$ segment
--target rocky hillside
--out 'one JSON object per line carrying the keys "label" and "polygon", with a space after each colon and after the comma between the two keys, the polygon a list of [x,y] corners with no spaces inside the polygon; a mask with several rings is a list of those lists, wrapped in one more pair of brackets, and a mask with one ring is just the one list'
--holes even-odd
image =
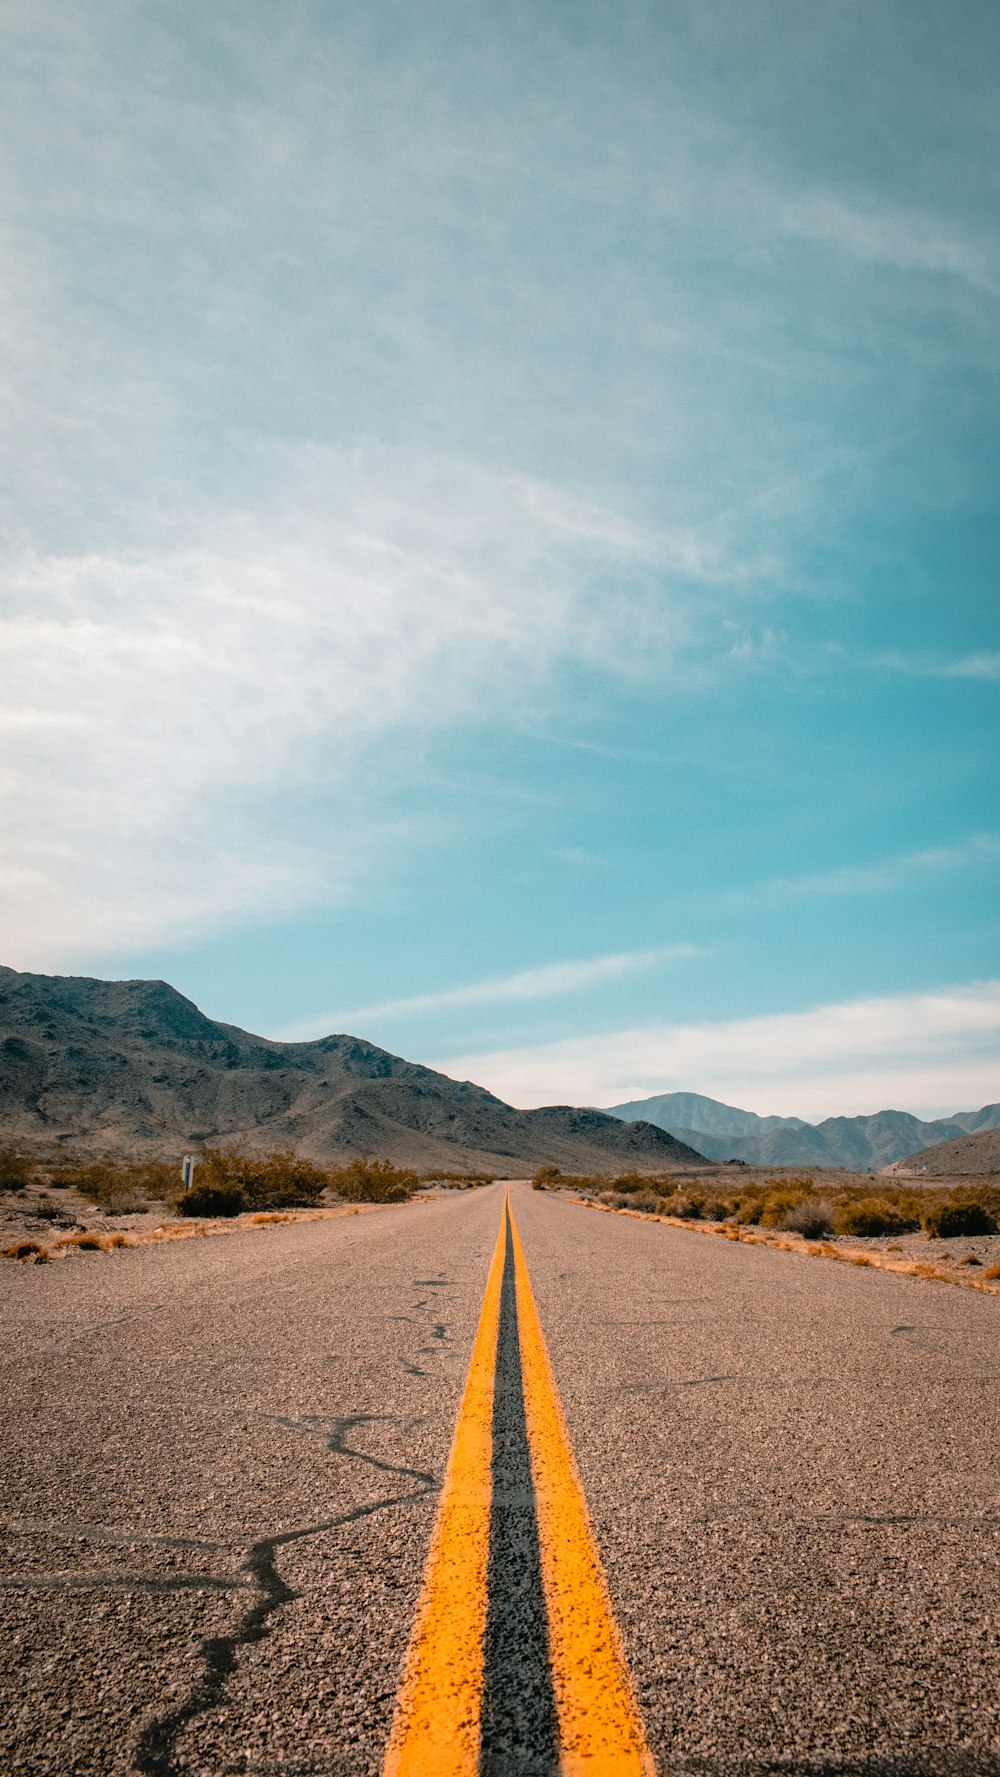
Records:
{"label": "rocky hillside", "polygon": [[259,1151],[291,1147],[321,1163],[336,1164],[363,1152],[425,1169],[488,1169],[522,1174],[543,1163],[588,1172],[698,1165],[703,1156],[649,1122],[626,1123],[600,1111],[562,1106],[519,1112],[471,1082],[458,1082],[345,1034],[299,1044],[275,1042],[210,1019],[172,987],[161,981],[106,982],[89,978],[42,976],[0,968],[0,1144],[21,1146],[47,1157],[76,1152],[167,1156],[206,1145],[236,1142]]}
{"label": "rocky hillside", "polygon": [[961,1139],[968,1133],[1000,1127],[1000,1104],[987,1105],[978,1111],[957,1113],[948,1119],[926,1122],[904,1112],[886,1110],[866,1116],[828,1118],[814,1126],[799,1119],[776,1116],[762,1117],[698,1094],[677,1092],[610,1107],[610,1114],[651,1121],[718,1162],[734,1159],[753,1165],[781,1165],[842,1168],[853,1171],[875,1170],[933,1144]]}
{"label": "rocky hillside", "polygon": [[930,1177],[980,1175],[1000,1172],[1000,1129],[986,1128],[964,1136],[925,1148],[898,1161],[884,1169],[888,1173],[904,1176],[917,1175]]}

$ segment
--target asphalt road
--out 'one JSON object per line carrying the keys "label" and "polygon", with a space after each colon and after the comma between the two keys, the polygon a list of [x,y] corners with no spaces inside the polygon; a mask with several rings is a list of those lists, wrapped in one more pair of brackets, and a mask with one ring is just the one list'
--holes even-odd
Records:
{"label": "asphalt road", "polygon": [[[340,1219],[3,1271],[4,1422],[0,1772],[65,1776],[370,1773],[380,1770],[503,1195],[496,1188]],[[510,1193],[651,1748],[661,1773],[803,1773],[860,1777],[1000,1773],[1000,1300],[975,1293],[788,1255],[594,1211],[518,1186]]]}

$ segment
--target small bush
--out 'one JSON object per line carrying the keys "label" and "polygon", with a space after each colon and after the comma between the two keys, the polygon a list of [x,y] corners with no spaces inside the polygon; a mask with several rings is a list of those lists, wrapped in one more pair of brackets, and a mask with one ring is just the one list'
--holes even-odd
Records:
{"label": "small bush", "polygon": [[177,1185],[176,1169],[162,1163],[135,1164],[123,1161],[106,1160],[90,1164],[64,1167],[54,1173],[51,1181],[54,1188],[74,1188],[84,1197],[108,1214],[126,1214],[147,1210],[149,1197],[166,1196]]}
{"label": "small bush", "polygon": [[398,1203],[407,1201],[419,1187],[421,1182],[415,1171],[395,1166],[387,1160],[371,1160],[362,1158],[351,1162],[347,1167],[325,1176],[325,1181],[340,1197],[353,1202]]}
{"label": "small bush", "polygon": [[685,1193],[677,1192],[661,1200],[659,1206],[661,1213],[680,1219],[691,1220],[697,1220],[702,1218],[702,1209],[700,1203]]}
{"label": "small bush", "polygon": [[835,1223],[837,1232],[858,1237],[872,1237],[893,1236],[915,1231],[919,1224],[894,1205],[881,1198],[861,1198],[842,1207],[838,1212]]}
{"label": "small bush", "polygon": [[36,1167],[32,1161],[18,1153],[14,1148],[0,1148],[0,1191],[20,1192],[33,1182],[36,1175]]}
{"label": "small bush", "polygon": [[543,1190],[556,1187],[562,1176],[559,1168],[553,1165],[548,1165],[538,1168],[532,1180],[532,1189]]}
{"label": "small bush", "polygon": [[735,1213],[736,1222],[744,1226],[754,1226],[759,1224],[765,1205],[764,1197],[755,1195],[738,1201]]}
{"label": "small bush", "polygon": [[627,1198],[630,1207],[644,1213],[653,1213],[657,1211],[661,1201],[655,1192],[648,1189],[631,1194]]}
{"label": "small bush", "polygon": [[996,1265],[984,1270],[984,1280],[994,1281],[1000,1279],[1000,1265]]}
{"label": "small bush", "polygon": [[781,1225],[784,1230],[798,1234],[808,1239],[823,1239],[831,1233],[834,1225],[834,1213],[830,1205],[817,1199],[807,1199],[788,1211]]}
{"label": "small bush", "polygon": [[785,1228],[788,1216],[798,1209],[811,1193],[811,1181],[802,1178],[780,1183],[774,1182],[766,1187],[759,1220],[761,1226],[777,1229]]}
{"label": "small bush", "polygon": [[963,1256],[959,1263],[962,1266],[969,1266],[978,1267],[982,1265],[982,1260],[975,1254],[970,1253]]}
{"label": "small bush", "polygon": [[649,1175],[632,1172],[616,1176],[611,1181],[611,1188],[625,1195],[637,1194],[650,1191],[652,1181]]}
{"label": "small bush", "polygon": [[91,1251],[102,1252],[104,1248],[103,1242],[99,1234],[84,1233],[65,1236],[56,1242],[56,1246],[60,1248],[72,1248],[83,1251]]}
{"label": "small bush", "polygon": [[66,1212],[61,1206],[51,1202],[46,1196],[41,1196],[37,1201],[34,1207],[33,1213],[37,1218],[56,1226],[71,1227],[75,1225],[74,1217]]}
{"label": "small bush", "polygon": [[248,1208],[247,1198],[238,1184],[204,1182],[193,1186],[177,1202],[178,1213],[187,1217],[230,1218],[240,1214]]}
{"label": "small bush", "polygon": [[492,1183],[497,1174],[478,1172],[432,1172],[424,1173],[423,1181],[425,1185],[434,1185],[447,1189],[465,1190]]}
{"label": "small bush", "polygon": [[980,1202],[934,1203],[925,1212],[922,1218],[924,1230],[929,1236],[942,1239],[961,1238],[997,1233],[997,1222],[989,1210]]}

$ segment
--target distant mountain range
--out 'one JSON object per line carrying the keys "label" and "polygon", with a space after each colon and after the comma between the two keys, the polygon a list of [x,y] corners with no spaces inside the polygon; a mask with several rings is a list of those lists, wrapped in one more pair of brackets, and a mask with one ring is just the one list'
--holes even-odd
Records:
{"label": "distant mountain range", "polygon": [[696,1093],[672,1092],[610,1107],[610,1113],[627,1121],[643,1120],[657,1125],[716,1161],[741,1160],[749,1164],[837,1167],[855,1171],[875,1170],[940,1143],[954,1141],[977,1131],[1000,1129],[1000,1104],[989,1105],[978,1111],[957,1113],[947,1119],[925,1122],[905,1112],[886,1110],[867,1116],[828,1118],[814,1125],[793,1117],[760,1116]]}
{"label": "distant mountain range", "polygon": [[364,1153],[426,1170],[486,1170],[517,1175],[551,1162],[566,1171],[595,1172],[697,1165],[704,1157],[652,1123],[564,1105],[520,1112],[473,1083],[459,1082],[346,1034],[298,1044],[271,1041],[208,1018],[189,1000],[163,981],[108,982],[84,977],[44,976],[0,968],[0,1145],[14,1145],[46,1155],[107,1153],[167,1156],[203,1146],[237,1142],[257,1152],[290,1147],[321,1163],[337,1164]]}

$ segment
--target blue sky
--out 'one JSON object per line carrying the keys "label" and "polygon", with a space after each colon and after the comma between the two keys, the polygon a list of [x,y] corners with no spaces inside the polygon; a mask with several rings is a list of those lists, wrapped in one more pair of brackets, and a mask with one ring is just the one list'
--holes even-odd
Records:
{"label": "blue sky", "polygon": [[783,1114],[968,1108],[1000,1096],[998,417],[998,15],[993,5],[676,3],[289,5],[12,0],[2,34],[4,477],[0,918],[10,965],[52,972],[165,976],[216,1016],[277,1036],[349,1028],[397,1052],[475,1078],[518,1103],[616,1100],[682,1087]]}

